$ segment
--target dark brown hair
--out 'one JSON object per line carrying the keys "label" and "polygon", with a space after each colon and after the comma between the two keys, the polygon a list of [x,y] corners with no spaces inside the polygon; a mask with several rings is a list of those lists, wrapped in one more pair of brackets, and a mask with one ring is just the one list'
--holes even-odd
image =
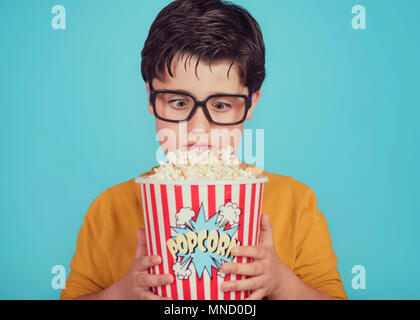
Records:
{"label": "dark brown hair", "polygon": [[241,80],[250,92],[259,90],[265,78],[265,48],[261,30],[256,20],[242,7],[223,0],[177,0],[172,2],[160,11],[152,24],[141,54],[141,73],[145,82],[151,81],[155,78],[162,80],[165,66],[169,74],[172,78],[171,64],[175,55],[179,53],[181,58],[186,55],[185,64],[190,57],[197,57],[195,71],[197,76],[197,67],[200,60],[208,63],[211,69],[211,62],[216,62],[222,60],[231,60],[227,76],[233,64],[237,64]]}

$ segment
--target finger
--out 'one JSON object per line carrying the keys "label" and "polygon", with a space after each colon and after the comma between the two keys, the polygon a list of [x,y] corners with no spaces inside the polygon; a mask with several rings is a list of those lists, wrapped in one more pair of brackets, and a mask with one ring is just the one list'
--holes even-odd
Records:
{"label": "finger", "polygon": [[261,260],[267,257],[267,253],[266,249],[261,247],[262,246],[236,246],[232,251],[232,253],[236,256],[249,257]]}
{"label": "finger", "polygon": [[137,259],[136,268],[140,271],[148,271],[149,268],[159,264],[163,261],[159,255],[154,255],[152,256],[146,256],[142,257],[139,259]]}
{"label": "finger", "polygon": [[261,219],[261,224],[260,226],[261,230],[259,238],[259,244],[263,246],[274,246],[273,234],[272,227],[268,214],[263,213]]}
{"label": "finger", "polygon": [[153,275],[146,273],[140,273],[137,277],[137,282],[140,286],[149,288],[152,287],[161,286],[169,284],[173,282],[173,276],[170,274]]}
{"label": "finger", "polygon": [[252,293],[252,294],[246,298],[244,299],[247,300],[262,300],[264,297],[265,296],[264,292],[265,292],[263,288],[257,290],[253,292]]}
{"label": "finger", "polygon": [[136,230],[137,240],[137,244],[135,253],[134,257],[135,259],[139,259],[142,257],[147,255],[147,249],[146,240],[145,229],[143,228],[139,228]]}
{"label": "finger", "polygon": [[253,262],[251,263],[225,263],[223,264],[221,269],[224,273],[229,274],[227,273],[234,274],[251,276],[255,276],[260,275],[264,273],[264,268],[262,264],[258,262]]}
{"label": "finger", "polygon": [[262,287],[262,283],[263,279],[260,277],[254,277],[243,280],[227,281],[223,283],[221,287],[223,291],[233,291],[252,290],[256,290]]}

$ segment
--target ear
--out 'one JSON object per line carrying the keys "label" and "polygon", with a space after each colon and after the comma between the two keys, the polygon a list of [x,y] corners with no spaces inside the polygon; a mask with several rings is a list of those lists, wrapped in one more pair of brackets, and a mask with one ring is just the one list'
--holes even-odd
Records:
{"label": "ear", "polygon": [[150,83],[146,82],[146,90],[148,105],[148,109],[150,114],[154,115],[152,105],[150,103],[149,88],[149,84]]}
{"label": "ear", "polygon": [[256,105],[261,97],[261,89],[259,90],[253,94],[252,101],[252,106],[248,111],[247,115],[246,120],[250,120],[252,117],[253,112]]}

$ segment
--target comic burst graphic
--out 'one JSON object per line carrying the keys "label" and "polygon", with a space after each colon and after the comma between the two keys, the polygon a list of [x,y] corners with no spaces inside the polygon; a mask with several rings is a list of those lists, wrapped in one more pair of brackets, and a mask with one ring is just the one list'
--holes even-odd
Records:
{"label": "comic burst graphic", "polygon": [[[176,226],[171,228],[177,234],[167,241],[168,247],[175,259],[173,266],[173,270],[176,277],[181,280],[189,278],[193,274],[194,268],[200,280],[205,269],[212,278],[212,267],[218,270],[218,277],[223,277],[226,275],[219,270],[224,262],[233,262],[229,252],[233,247],[241,244],[233,238],[239,227],[239,219],[241,212],[237,204],[230,202],[221,207],[210,219],[206,220],[203,204],[201,204],[196,220],[194,221],[195,212],[190,208],[181,208],[176,217]],[[230,228],[226,228],[229,222]]]}

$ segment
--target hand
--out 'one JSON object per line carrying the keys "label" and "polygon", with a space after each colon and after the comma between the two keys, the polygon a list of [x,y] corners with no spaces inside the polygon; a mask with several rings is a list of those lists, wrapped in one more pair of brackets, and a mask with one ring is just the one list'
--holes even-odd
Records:
{"label": "hand", "polygon": [[130,300],[134,299],[147,300],[173,300],[172,298],[162,297],[159,296],[150,291],[150,287],[161,286],[169,284],[174,281],[172,274],[152,275],[147,272],[149,268],[161,263],[162,259],[159,255],[147,256],[146,238],[144,228],[140,228],[136,230],[137,236],[137,246],[133,261],[128,271],[123,277],[108,288],[112,294],[108,293],[108,296],[113,296],[113,298]]}
{"label": "hand", "polygon": [[287,284],[288,271],[291,273],[287,268],[280,260],[275,252],[272,227],[267,214],[263,214],[261,220],[261,232],[258,246],[237,246],[231,251],[235,256],[252,257],[254,261],[250,263],[224,263],[222,266],[222,272],[250,276],[250,278],[244,280],[228,281],[223,283],[222,288],[225,291],[232,291],[251,290],[252,294],[245,299],[248,300],[259,300],[266,296],[270,299],[276,299],[277,296],[280,296],[279,291],[284,290]]}

